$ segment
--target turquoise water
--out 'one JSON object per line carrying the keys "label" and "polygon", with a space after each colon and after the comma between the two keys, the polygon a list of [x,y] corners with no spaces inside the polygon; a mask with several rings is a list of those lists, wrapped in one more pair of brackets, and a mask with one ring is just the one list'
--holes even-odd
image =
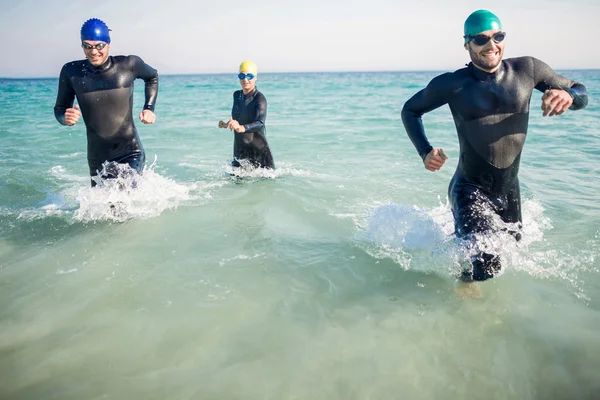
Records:
{"label": "turquoise water", "polygon": [[[147,155],[147,168],[135,191],[114,188],[89,189],[84,126],[62,127],[53,118],[57,80],[0,80],[0,397],[14,399],[501,399],[592,399],[600,397],[600,227],[600,78],[599,71],[563,71],[564,75],[587,84],[591,101],[587,109],[553,118],[541,118],[540,93],[534,92],[529,132],[521,168],[525,236],[519,245],[502,236],[486,238],[505,260],[504,274],[480,285],[482,298],[464,298],[455,293],[454,275],[466,255],[452,237],[453,226],[445,192],[457,162],[458,146],[453,122],[447,106],[424,116],[429,139],[450,157],[444,168],[436,173],[426,171],[405,133],[399,114],[404,102],[437,73],[261,74],[258,86],[268,99],[267,133],[278,170],[252,172],[241,181],[229,177],[233,137],[229,131],[216,129],[218,120],[229,117],[233,91],[239,88],[235,75],[161,76],[155,126],[137,124]],[[141,111],[143,85],[136,84],[134,115]],[[109,202],[121,204],[116,213],[107,206]]]}

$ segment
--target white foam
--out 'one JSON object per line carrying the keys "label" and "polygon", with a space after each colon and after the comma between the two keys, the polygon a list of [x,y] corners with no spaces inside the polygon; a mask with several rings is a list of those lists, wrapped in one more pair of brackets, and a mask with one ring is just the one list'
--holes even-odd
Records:
{"label": "white foam", "polygon": [[246,160],[240,160],[241,167],[233,167],[230,165],[223,166],[223,171],[230,176],[237,178],[264,178],[273,179],[284,176],[307,177],[319,177],[326,178],[328,175],[313,172],[309,170],[298,169],[291,167],[287,167],[285,163],[280,164],[280,166],[275,169],[256,168]]}
{"label": "white foam", "polygon": [[64,167],[60,165],[56,165],[51,168],[48,172],[53,178],[58,179],[62,181],[82,183],[80,182],[89,182],[89,177],[81,175],[77,175],[68,173]]}
{"label": "white foam", "polygon": [[442,240],[444,235],[440,226],[423,210],[415,206],[389,204],[389,205],[378,207],[372,211],[368,219],[368,226],[365,232],[367,241],[375,242],[387,247],[409,249],[420,249],[431,248]]}
{"label": "white foam", "polygon": [[58,157],[61,158],[74,158],[84,154],[81,152],[75,152],[75,153],[59,155]]}
{"label": "white foam", "polygon": [[[502,262],[502,273],[509,271],[524,272],[538,279],[558,278],[569,282],[578,289],[578,295],[584,299],[583,284],[578,277],[583,270],[589,269],[600,253],[593,242],[588,250],[578,250],[576,254],[556,250],[544,240],[544,233],[553,228],[551,220],[544,215],[543,207],[537,200],[527,200],[522,203],[523,218],[522,239],[517,242],[510,233],[501,231],[497,233],[476,235],[476,246],[470,241],[463,241],[454,236],[453,217],[448,202],[430,210],[425,210],[415,206],[391,204],[376,207],[368,212],[359,225],[359,230],[355,238],[368,254],[379,259],[391,259],[403,268],[425,272],[430,272],[447,277],[454,277],[465,265],[473,254],[482,251],[500,255]],[[516,230],[516,224],[507,224],[495,216],[496,226],[508,230]]]}
{"label": "white foam", "polygon": [[[124,221],[133,218],[151,218],[159,215],[165,210],[177,208],[182,201],[193,199],[188,186],[180,184],[169,178],[163,177],[154,171],[155,163],[144,169],[143,174],[139,175],[132,170],[114,179],[104,179],[96,178],[98,185],[93,188],[78,189],[77,199],[80,208],[75,212],[74,219],[80,221],[99,221],[103,220]],[[118,168],[129,168],[126,164]]]}

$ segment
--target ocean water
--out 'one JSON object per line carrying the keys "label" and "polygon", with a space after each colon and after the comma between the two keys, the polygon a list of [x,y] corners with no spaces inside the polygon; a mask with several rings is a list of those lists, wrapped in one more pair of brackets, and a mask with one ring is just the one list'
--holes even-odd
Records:
{"label": "ocean water", "polygon": [[[249,171],[243,178],[231,178],[232,133],[216,127],[218,121],[229,117],[233,91],[239,88],[235,75],[161,76],[155,126],[137,124],[147,156],[146,169],[135,190],[119,190],[119,181],[91,190],[87,173],[84,121],[71,128],[58,125],[53,116],[57,79],[0,81],[0,399],[600,399],[600,102],[600,71],[561,71],[589,88],[589,108],[552,118],[541,117],[541,93],[533,93],[529,131],[520,172],[524,214],[524,239],[519,243],[498,235],[485,239],[503,255],[503,274],[480,285],[481,298],[457,296],[454,276],[467,255],[455,238],[446,190],[457,162],[458,144],[451,114],[446,106],[424,116],[426,131],[434,146],[443,147],[450,160],[436,174],[425,170],[401,124],[402,103],[435,76],[435,72],[260,74],[258,86],[268,99],[267,134],[277,167],[276,171]],[[134,115],[141,112],[143,83],[136,84]]]}

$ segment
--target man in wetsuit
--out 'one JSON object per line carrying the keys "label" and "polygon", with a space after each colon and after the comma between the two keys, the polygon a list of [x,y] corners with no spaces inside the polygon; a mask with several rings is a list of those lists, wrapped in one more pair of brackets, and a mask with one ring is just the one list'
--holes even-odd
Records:
{"label": "man in wetsuit", "polygon": [[[493,215],[497,215],[506,223],[512,223],[518,229],[522,221],[518,174],[520,158],[527,132],[530,100],[534,88],[543,92],[542,103],[543,116],[560,115],[569,109],[578,110],[587,106],[587,91],[583,85],[559,75],[543,62],[531,57],[524,57],[502,60],[505,34],[502,30],[500,20],[489,11],[479,10],[470,15],[464,25],[464,47],[470,53],[471,62],[465,68],[438,76],[405,103],[402,112],[402,119],[407,133],[423,160],[426,169],[437,172],[447,159],[441,148],[433,148],[426,138],[422,121],[423,114],[448,104],[452,113],[458,134],[460,153],[457,169],[450,183],[448,193],[455,222],[455,232],[458,237],[475,240],[477,234],[495,231]],[[463,271],[462,281],[482,281],[493,277],[501,268],[499,255],[478,250],[471,260],[473,271]],[[519,239],[518,231],[512,234]]]}
{"label": "man in wetsuit", "polygon": [[253,61],[245,61],[240,65],[238,77],[242,90],[235,91],[233,95],[233,102],[232,115],[226,126],[231,130],[235,131],[234,138],[234,159],[231,166],[237,167],[241,166],[240,161],[246,160],[256,167],[271,169],[275,169],[273,158],[267,142],[265,124],[267,113],[267,102],[265,96],[256,89],[257,67]]}
{"label": "man in wetsuit", "polygon": [[[119,175],[142,171],[145,160],[145,154],[135,126],[132,114],[134,80],[139,78],[145,81],[145,103],[139,118],[143,124],[153,124],[155,120],[154,108],[158,89],[158,72],[136,56],[109,56],[110,42],[109,29],[103,21],[94,18],[85,22],[81,29],[81,42],[86,59],[65,64],[60,73],[58,93],[54,112],[59,124],[73,126],[83,114],[87,135],[88,163],[93,186],[96,186],[97,174],[102,178],[115,178]],[[75,96],[79,105],[73,106]]]}

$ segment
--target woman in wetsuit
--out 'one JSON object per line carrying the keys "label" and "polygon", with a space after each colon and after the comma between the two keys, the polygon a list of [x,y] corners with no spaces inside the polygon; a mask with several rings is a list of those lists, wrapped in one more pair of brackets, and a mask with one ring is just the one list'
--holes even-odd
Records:
{"label": "woman in wetsuit", "polygon": [[253,61],[245,61],[240,65],[238,78],[242,89],[234,92],[232,114],[226,125],[230,130],[234,131],[234,158],[231,165],[237,168],[241,166],[240,162],[245,160],[256,167],[274,169],[274,161],[266,137],[266,129],[265,124],[267,113],[267,102],[265,96],[256,89],[257,67]]}

